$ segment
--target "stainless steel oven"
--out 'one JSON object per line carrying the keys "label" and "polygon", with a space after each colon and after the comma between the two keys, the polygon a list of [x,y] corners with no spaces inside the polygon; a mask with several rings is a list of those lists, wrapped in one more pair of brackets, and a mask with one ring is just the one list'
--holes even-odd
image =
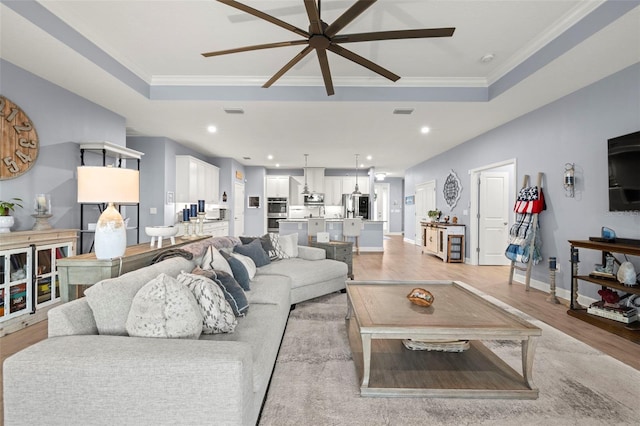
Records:
{"label": "stainless steel oven", "polygon": [[267,198],[267,215],[276,214],[282,214],[286,217],[288,210],[288,205],[287,198]]}
{"label": "stainless steel oven", "polygon": [[279,225],[278,220],[282,219],[286,219],[288,214],[288,205],[287,198],[267,198],[267,228],[268,232],[279,232]]}
{"label": "stainless steel oven", "polygon": [[282,219],[286,219],[286,216],[278,217],[274,217],[271,215],[267,217],[267,231],[270,232],[275,233],[279,232],[279,225],[278,221]]}

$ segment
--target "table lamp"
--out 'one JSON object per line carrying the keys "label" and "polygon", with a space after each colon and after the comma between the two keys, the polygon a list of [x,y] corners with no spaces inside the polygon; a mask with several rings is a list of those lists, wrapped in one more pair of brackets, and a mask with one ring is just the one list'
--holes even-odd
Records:
{"label": "table lamp", "polygon": [[95,254],[97,259],[108,259],[120,257],[126,252],[126,228],[122,217],[118,210],[114,207],[114,203],[139,203],[139,171],[125,168],[82,166],[77,168],[78,176],[78,203],[108,203],[107,207],[102,213],[97,221],[95,233]]}

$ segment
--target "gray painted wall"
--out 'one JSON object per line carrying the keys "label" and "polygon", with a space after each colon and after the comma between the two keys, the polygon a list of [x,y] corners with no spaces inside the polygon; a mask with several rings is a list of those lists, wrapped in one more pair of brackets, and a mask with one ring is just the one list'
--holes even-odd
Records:
{"label": "gray painted wall", "polygon": [[34,196],[38,193],[51,193],[52,211],[53,216],[49,221],[54,228],[77,229],[80,225],[80,215],[77,199],[76,168],[80,165],[80,156],[79,143],[88,142],[108,141],[118,145],[125,146],[125,119],[117,114],[95,104],[20,68],[0,58],[0,93],[21,107],[31,120],[38,134],[40,145],[40,151],[35,166],[25,174],[14,179],[2,181],[0,185],[0,199],[4,200],[16,197],[24,200],[24,208],[15,212],[16,223],[11,230],[15,231],[31,229],[35,221],[31,216]]}
{"label": "gray painted wall", "polygon": [[389,233],[402,233],[404,230],[404,178],[396,178],[388,177],[383,181],[390,184],[389,201],[390,208],[389,221]]}
{"label": "gray painted wall", "polygon": [[[640,130],[640,63],[628,68],[467,142],[439,156],[408,169],[406,173],[406,194],[414,194],[416,184],[432,179],[437,179],[437,203],[439,207],[446,206],[442,193],[442,183],[449,170],[454,168],[462,182],[463,189],[461,198],[454,212],[465,224],[469,225],[469,217],[461,215],[461,210],[469,207],[469,170],[513,158],[517,159],[517,187],[521,182],[524,174],[534,175],[540,171],[545,173],[544,188],[548,209],[540,215],[544,262],[534,267],[532,278],[545,282],[549,282],[546,258],[557,255],[560,269],[557,275],[557,286],[570,289],[569,239],[586,239],[590,236],[598,236],[603,225],[613,228],[620,237],[640,239],[640,213],[613,213],[608,211],[607,139]],[[566,162],[576,163],[576,198],[566,198],[561,180]],[[581,267],[583,272],[589,272],[601,259],[596,252],[581,250]],[[414,235],[414,206],[406,206],[405,217],[405,235]],[[582,285],[583,294],[595,294],[595,286]],[[640,271],[640,260],[634,259],[635,266]]]}
{"label": "gray painted wall", "polygon": [[245,224],[244,235],[257,236],[267,233],[265,221],[266,213],[266,169],[263,167],[245,167],[246,174],[245,197],[254,196],[260,197],[260,208],[247,208],[245,211]]}
{"label": "gray painted wall", "polygon": [[[176,155],[189,155],[214,164],[209,158],[166,137],[127,137],[127,147],[140,151],[145,154],[141,163],[140,172],[141,188],[145,188],[140,194],[140,221],[141,225],[140,242],[150,241],[149,237],[144,233],[144,226],[174,225],[178,219],[176,215],[176,207],[183,207],[167,203],[167,192],[176,192]],[[152,207],[157,209],[157,214],[153,215],[149,212]]]}

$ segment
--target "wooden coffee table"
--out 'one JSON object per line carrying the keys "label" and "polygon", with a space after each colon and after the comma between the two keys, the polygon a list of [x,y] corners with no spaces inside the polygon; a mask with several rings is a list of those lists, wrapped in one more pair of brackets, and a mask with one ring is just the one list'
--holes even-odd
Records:
{"label": "wooden coffee table", "polygon": [[[541,329],[508,312],[477,294],[466,284],[453,281],[390,281],[360,282],[347,282],[348,305],[347,324],[351,349],[361,383],[361,396],[403,396],[522,399],[537,399],[538,391],[532,380],[532,369],[537,337],[541,335]],[[522,353],[522,374],[516,371],[480,342],[482,340],[520,341]],[[448,340],[469,340],[470,348],[463,352],[417,351],[406,349],[401,339]],[[416,306],[405,297],[416,286],[432,292],[435,301],[431,307]]]}

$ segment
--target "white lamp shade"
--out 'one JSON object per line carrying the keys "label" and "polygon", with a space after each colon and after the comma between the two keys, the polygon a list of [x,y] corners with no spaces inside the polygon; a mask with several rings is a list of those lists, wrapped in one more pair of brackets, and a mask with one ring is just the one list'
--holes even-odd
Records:
{"label": "white lamp shade", "polygon": [[139,203],[139,171],[125,168],[82,166],[77,168],[78,178],[78,202],[83,203],[104,203],[108,202],[117,203]]}

